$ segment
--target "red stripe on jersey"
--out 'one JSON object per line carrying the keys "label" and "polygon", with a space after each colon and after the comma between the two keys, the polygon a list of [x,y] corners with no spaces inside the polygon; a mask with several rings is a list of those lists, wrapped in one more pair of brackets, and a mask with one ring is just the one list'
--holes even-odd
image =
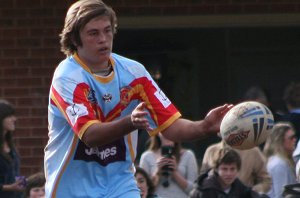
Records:
{"label": "red stripe on jersey", "polygon": [[78,118],[73,126],[68,116],[67,115],[66,110],[69,106],[73,105],[66,102],[59,94],[54,87],[51,88],[53,96],[53,98],[52,98],[56,105],[64,115],[72,127],[73,131],[78,135],[81,130],[82,127],[88,123],[88,121],[94,120],[98,120],[96,112],[100,114],[101,116],[101,112],[98,112],[98,110],[94,110],[87,97],[88,96],[88,92],[89,86],[85,86],[87,85],[83,83],[77,85],[73,94],[73,102],[77,104],[83,104],[87,109],[88,113],[89,114],[84,116],[78,117]]}
{"label": "red stripe on jersey", "polygon": [[64,115],[70,124],[70,120],[69,120],[67,115],[66,115],[65,111],[68,106],[69,106],[71,105],[64,101],[64,100],[59,94],[53,86],[51,88],[51,101],[54,102],[55,106],[57,106]]}
{"label": "red stripe on jersey", "polygon": [[104,115],[100,108],[97,104],[97,102],[91,90],[89,85],[85,83],[81,83],[76,86],[76,87],[73,94],[73,102],[79,104],[84,104],[88,109],[89,115],[88,115],[90,118],[99,120],[103,121],[105,120]]}
{"label": "red stripe on jersey", "polygon": [[[152,118],[156,123],[159,127],[160,126],[166,122],[171,116],[178,112],[178,111],[174,105],[170,103],[171,104],[166,107],[164,107],[164,106],[160,100],[155,96],[155,93],[160,91],[162,90],[157,90],[153,83],[150,79],[144,77],[136,80],[131,83],[131,86],[136,87],[143,88],[143,91],[141,91],[140,96],[142,100],[146,102],[147,106],[147,108],[149,111]],[[139,85],[144,85],[142,86],[137,86]]]}
{"label": "red stripe on jersey", "polygon": [[152,81],[145,77],[143,77],[134,80],[129,86],[121,89],[120,97],[120,101],[118,105],[107,115],[107,121],[113,120],[120,115],[121,111],[125,109],[130,102],[137,99],[138,100],[146,102],[146,106],[150,113],[150,115],[158,127],[163,124],[174,114],[178,112],[178,111],[172,103],[166,109],[163,105],[159,100],[154,94],[154,93],[158,91],[154,85],[153,85]]}

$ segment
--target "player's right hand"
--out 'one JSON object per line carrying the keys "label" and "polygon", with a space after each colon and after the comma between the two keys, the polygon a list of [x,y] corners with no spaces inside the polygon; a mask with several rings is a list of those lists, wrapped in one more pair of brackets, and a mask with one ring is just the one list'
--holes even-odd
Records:
{"label": "player's right hand", "polygon": [[144,129],[148,131],[154,130],[150,127],[150,125],[148,119],[145,117],[149,114],[148,113],[146,110],[145,112],[146,104],[145,102],[141,102],[133,111],[131,114],[131,121],[134,127],[136,127],[138,129]]}

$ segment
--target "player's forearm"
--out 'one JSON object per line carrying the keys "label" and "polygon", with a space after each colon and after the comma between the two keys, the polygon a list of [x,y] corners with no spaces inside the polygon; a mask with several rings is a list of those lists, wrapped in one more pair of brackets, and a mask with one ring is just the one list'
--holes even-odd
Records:
{"label": "player's forearm", "polygon": [[190,141],[201,139],[208,137],[210,132],[209,127],[210,123],[208,123],[204,120],[198,121],[192,121],[184,119],[178,119],[169,127],[163,132],[163,135],[167,138],[175,142]]}
{"label": "player's forearm", "polygon": [[115,120],[115,121],[96,124],[91,125],[85,132],[83,135],[82,140],[85,144],[91,147],[99,146],[107,144],[124,136],[136,129],[133,125],[131,121],[130,116],[127,116],[119,120]]}

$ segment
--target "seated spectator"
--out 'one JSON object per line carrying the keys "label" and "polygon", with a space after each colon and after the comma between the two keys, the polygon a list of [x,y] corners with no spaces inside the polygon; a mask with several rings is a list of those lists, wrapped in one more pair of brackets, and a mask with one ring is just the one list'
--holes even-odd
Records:
{"label": "seated spectator", "polygon": [[43,172],[39,172],[32,175],[27,178],[27,183],[25,191],[25,195],[24,198],[44,198],[45,196],[45,183],[46,181],[45,176]]}
{"label": "seated spectator", "polygon": [[142,198],[159,198],[154,192],[155,188],[153,183],[149,176],[145,170],[139,167],[136,167],[135,177],[137,181],[138,188],[140,189],[141,197]]}
{"label": "seated spectator", "polygon": [[217,198],[221,197],[227,198],[225,197],[240,198],[252,198],[263,197],[259,195],[259,194],[243,184],[238,178],[238,172],[241,166],[241,159],[238,153],[234,150],[228,147],[224,147],[220,149],[215,154],[216,156],[213,164],[214,164],[210,174],[207,172],[199,176],[193,189],[190,194],[190,198]]}
{"label": "seated spectator", "polygon": [[296,142],[296,138],[295,131],[291,124],[287,122],[279,122],[274,125],[272,132],[268,138],[267,137],[266,143],[264,148],[264,152],[267,158],[267,170],[270,175],[272,179],[272,183],[271,188],[268,194],[271,198],[282,198],[283,189],[285,185],[292,184],[296,183],[295,163],[292,157],[293,152],[295,148]]}
{"label": "seated spectator", "polygon": [[141,156],[140,162],[140,166],[148,173],[154,183],[156,187],[156,191],[157,195],[162,197],[183,198],[188,197],[188,195],[198,174],[198,166],[195,155],[192,150],[182,148],[180,143],[171,141],[165,138],[160,134],[156,136],[151,137],[149,149],[144,152]]}
{"label": "seated spectator", "polygon": [[[235,149],[236,153],[237,151],[241,158],[241,167],[238,174],[239,179],[247,186],[252,188],[255,191],[262,194],[268,192],[271,186],[271,179],[267,171],[266,166],[266,158],[258,147],[246,150],[241,150]],[[212,145],[207,148],[204,155],[201,168],[201,174],[212,168],[215,158],[220,149],[222,149],[225,147],[230,147],[223,141]]]}

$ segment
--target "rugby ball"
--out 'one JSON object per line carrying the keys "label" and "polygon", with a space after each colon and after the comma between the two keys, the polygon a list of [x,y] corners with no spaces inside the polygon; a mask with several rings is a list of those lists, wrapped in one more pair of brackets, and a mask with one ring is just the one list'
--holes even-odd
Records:
{"label": "rugby ball", "polygon": [[250,149],[263,143],[271,132],[274,124],[274,118],[272,113],[268,107],[261,103],[253,101],[246,101],[248,102],[243,102],[236,105],[226,113],[221,123],[220,129],[220,133],[223,140],[230,146],[234,148],[243,150]]}

